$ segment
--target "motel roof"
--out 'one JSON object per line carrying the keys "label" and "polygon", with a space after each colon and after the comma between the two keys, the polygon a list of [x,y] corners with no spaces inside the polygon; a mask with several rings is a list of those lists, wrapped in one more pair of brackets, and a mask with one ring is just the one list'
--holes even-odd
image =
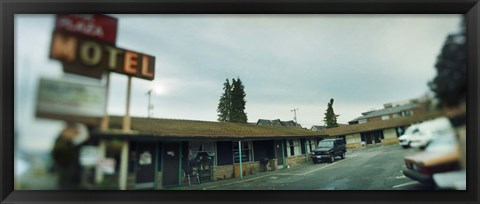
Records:
{"label": "motel roof", "polygon": [[380,110],[370,111],[362,113],[362,116],[356,118],[348,122],[352,122],[357,121],[363,119],[375,117],[397,113],[408,110],[411,110],[420,107],[420,105],[418,104],[407,104],[407,105],[391,107],[392,108],[385,108]]}
{"label": "motel roof", "polygon": [[439,117],[445,113],[439,112],[433,112],[424,114],[365,123],[364,124],[344,125],[334,128],[325,129],[314,131],[296,127],[272,126],[265,126],[245,124],[204,121],[185,120],[175,119],[167,119],[132,117],[131,120],[131,132],[126,132],[122,131],[122,126],[123,116],[110,116],[109,130],[105,131],[96,130],[93,134],[102,137],[123,138],[164,139],[168,140],[189,139],[213,139],[217,140],[242,139],[279,139],[309,137],[333,137],[384,129],[405,126]]}
{"label": "motel roof", "polygon": [[131,117],[131,132],[126,133],[121,131],[123,118],[122,116],[110,116],[109,121],[109,128],[112,130],[104,131],[96,131],[95,135],[104,136],[112,136],[112,135],[128,137],[158,137],[175,139],[182,138],[206,138],[219,139],[223,138],[227,139],[236,138],[249,138],[254,139],[304,137],[316,137],[327,136],[317,132],[295,127],[273,126],[261,126],[245,124],[188,120],[168,119]]}
{"label": "motel roof", "polygon": [[319,130],[317,131],[323,135],[336,136],[365,132],[376,130],[399,127],[413,124],[432,119],[440,116],[443,114],[440,112],[433,112],[431,113],[414,115],[406,117],[393,118],[386,120],[377,121],[369,122],[361,124],[357,124],[342,126],[335,128],[325,129]]}

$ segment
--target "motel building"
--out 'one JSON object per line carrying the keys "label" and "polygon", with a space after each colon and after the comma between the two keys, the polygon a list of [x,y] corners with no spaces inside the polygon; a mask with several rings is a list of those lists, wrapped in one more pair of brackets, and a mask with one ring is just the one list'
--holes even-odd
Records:
{"label": "motel building", "polygon": [[[267,161],[272,171],[309,162],[308,154],[315,149],[320,140],[328,138],[344,138],[349,149],[372,145],[380,145],[397,143],[402,130],[411,125],[440,116],[442,114],[429,112],[410,116],[350,125],[316,131],[293,127],[265,126],[246,124],[147,118],[131,118],[131,131],[127,132],[121,130],[123,117],[117,116],[109,116],[109,130],[93,130],[88,145],[98,146],[100,160],[108,158],[115,161],[112,173],[106,173],[99,167],[92,170],[93,179],[97,186],[109,186],[118,189],[159,189],[183,185],[187,185],[184,170],[195,169],[199,174],[200,182],[212,182],[231,178],[246,177],[260,171],[264,171],[263,163]],[[195,185],[196,178],[191,178],[191,184]]]}
{"label": "motel building", "polygon": [[[191,168],[197,170],[201,182],[210,182],[232,178],[245,177],[263,171],[261,163],[267,160],[272,171],[307,162],[309,152],[316,148],[317,142],[328,136],[320,133],[295,127],[270,127],[245,124],[198,121],[146,118],[131,118],[131,132],[121,131],[123,117],[115,116],[109,116],[109,130],[92,130],[89,145],[98,146],[100,159],[112,158],[116,161],[114,173],[106,174],[98,168],[95,171],[95,183],[100,186],[111,183],[121,189],[160,189],[166,187],[185,185],[184,170]],[[192,177],[192,183],[196,183]]]}

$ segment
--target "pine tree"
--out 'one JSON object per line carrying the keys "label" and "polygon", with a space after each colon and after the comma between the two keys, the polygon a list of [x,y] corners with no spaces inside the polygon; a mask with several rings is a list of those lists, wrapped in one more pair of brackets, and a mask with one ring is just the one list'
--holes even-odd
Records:
{"label": "pine tree", "polygon": [[231,86],[229,81],[228,78],[227,78],[223,88],[224,92],[220,98],[217,110],[218,114],[218,121],[221,122],[230,122],[231,116]]}
{"label": "pine tree", "polygon": [[340,115],[335,115],[333,108],[333,104],[334,100],[335,99],[331,98],[329,103],[328,104],[324,119],[325,125],[326,123],[326,128],[329,128],[338,127],[337,121],[337,117]]}
{"label": "pine tree", "polygon": [[467,56],[466,49],[465,19],[463,19],[461,26],[461,31],[457,34],[452,34],[448,35],[441,51],[437,59],[435,66],[437,70],[437,75],[429,84],[430,89],[435,93],[440,102],[439,106],[450,107],[454,107],[466,100],[467,74],[466,58]]}
{"label": "pine tree", "polygon": [[244,113],[246,102],[245,98],[246,94],[244,90],[244,86],[241,80],[237,77],[237,80],[233,79],[232,80],[232,85],[231,106],[231,118],[230,122],[241,123],[247,123],[247,116],[245,112]]}

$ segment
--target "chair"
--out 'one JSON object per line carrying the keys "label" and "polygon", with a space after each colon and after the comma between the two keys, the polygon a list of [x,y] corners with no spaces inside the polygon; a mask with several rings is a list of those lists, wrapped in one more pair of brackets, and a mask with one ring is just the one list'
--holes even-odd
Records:
{"label": "chair", "polygon": [[191,186],[191,177],[196,178],[196,181],[199,185],[200,181],[199,175],[196,171],[195,172],[191,166],[190,168],[190,166],[185,169],[184,168],[183,174],[184,172],[184,178],[185,178],[187,182],[188,180],[188,185]]}

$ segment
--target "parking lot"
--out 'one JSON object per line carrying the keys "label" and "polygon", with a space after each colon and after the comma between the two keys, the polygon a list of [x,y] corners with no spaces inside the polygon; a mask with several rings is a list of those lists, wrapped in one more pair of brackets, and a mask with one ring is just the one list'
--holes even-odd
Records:
{"label": "parking lot", "polygon": [[423,185],[404,176],[402,170],[404,167],[403,157],[420,151],[416,149],[403,149],[397,145],[379,145],[348,151],[345,160],[338,157],[334,163],[323,163],[315,164],[309,163],[287,169],[268,172],[263,172],[240,179],[238,178],[189,186],[180,187],[181,190],[430,190],[434,187]]}

